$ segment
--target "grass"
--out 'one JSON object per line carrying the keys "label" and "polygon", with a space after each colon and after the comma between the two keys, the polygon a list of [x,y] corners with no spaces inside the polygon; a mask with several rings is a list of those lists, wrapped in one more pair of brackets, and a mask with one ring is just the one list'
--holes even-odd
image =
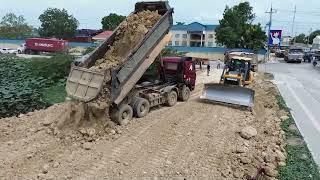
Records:
{"label": "grass", "polygon": [[286,146],[287,156],[286,162],[286,166],[279,168],[279,180],[304,180],[308,179],[313,180],[320,180],[320,175],[318,167],[314,161],[310,152],[307,146],[304,142],[302,137],[299,131],[288,128],[292,125],[295,125],[294,119],[290,113],[290,109],[287,106],[283,98],[279,95],[277,96],[277,100],[279,107],[289,113],[289,118],[281,123],[281,127],[285,134],[287,140],[291,138],[297,138],[301,139],[303,143],[294,145],[289,144]]}
{"label": "grass", "polygon": [[42,97],[44,101],[50,105],[57,104],[55,103],[60,103],[65,101],[65,97],[67,96],[65,89],[65,85],[60,83],[57,83],[55,84],[43,89],[42,93]]}

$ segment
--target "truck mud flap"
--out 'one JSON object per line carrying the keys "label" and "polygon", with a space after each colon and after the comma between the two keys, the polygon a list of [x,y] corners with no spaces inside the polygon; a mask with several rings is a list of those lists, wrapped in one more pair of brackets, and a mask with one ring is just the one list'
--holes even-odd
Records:
{"label": "truck mud flap", "polygon": [[66,91],[69,97],[84,102],[88,102],[96,98],[101,90],[104,81],[105,75],[102,73],[79,67],[73,67],[70,73],[66,83]]}
{"label": "truck mud flap", "polygon": [[205,84],[203,92],[200,98],[200,99],[205,100],[216,102],[223,103],[238,105],[242,106],[253,107],[254,105],[254,90],[242,87],[218,84]]}

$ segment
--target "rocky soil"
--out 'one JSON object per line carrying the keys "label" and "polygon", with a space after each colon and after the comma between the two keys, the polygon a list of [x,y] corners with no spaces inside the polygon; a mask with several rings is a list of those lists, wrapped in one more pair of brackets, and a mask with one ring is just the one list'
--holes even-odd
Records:
{"label": "rocky soil", "polygon": [[[184,103],[179,103],[174,107],[163,107],[159,109],[153,109],[148,116],[140,119],[135,119],[126,126],[120,127],[108,122],[106,126],[111,128],[82,128],[72,131],[68,135],[58,128],[59,120],[69,115],[65,113],[65,108],[71,108],[69,103],[58,104],[46,109],[10,118],[0,119],[0,179],[78,179],[118,177],[179,177],[183,178],[192,177],[209,177],[215,179],[247,179],[257,175],[264,179],[276,179],[277,174],[276,167],[285,165],[286,154],[284,150],[283,133],[280,128],[280,123],[287,114],[279,110],[275,97],[278,93],[273,84],[260,75],[252,87],[256,92],[255,101],[255,107],[252,111],[248,110],[202,102],[198,99],[202,89],[202,84],[198,84],[189,101]],[[75,122],[63,125],[73,128]],[[206,77],[205,72],[197,76]]]}

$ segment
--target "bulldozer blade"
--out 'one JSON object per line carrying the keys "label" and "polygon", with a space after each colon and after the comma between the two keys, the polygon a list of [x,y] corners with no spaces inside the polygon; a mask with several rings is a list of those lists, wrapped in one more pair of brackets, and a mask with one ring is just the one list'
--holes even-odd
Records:
{"label": "bulldozer blade", "polygon": [[254,105],[254,90],[242,87],[218,84],[205,84],[205,86],[202,94],[200,98],[200,99],[217,102],[222,103],[233,104],[242,106],[253,107]]}

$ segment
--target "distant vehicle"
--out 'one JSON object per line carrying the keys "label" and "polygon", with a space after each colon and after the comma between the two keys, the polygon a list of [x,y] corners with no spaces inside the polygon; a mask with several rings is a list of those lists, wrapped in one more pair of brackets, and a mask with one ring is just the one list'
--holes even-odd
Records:
{"label": "distant vehicle", "polygon": [[64,40],[55,39],[37,38],[28,38],[30,39],[26,39],[26,43],[21,45],[18,49],[18,53],[20,49],[20,53],[33,54],[38,54],[41,52],[61,52],[66,51],[68,46],[68,42]]}
{"label": "distant vehicle", "polygon": [[8,48],[0,48],[0,54],[16,54],[18,51],[16,49]]}
{"label": "distant vehicle", "polygon": [[26,45],[25,43],[21,44],[17,49],[18,53],[20,54],[25,53]]}
{"label": "distant vehicle", "polygon": [[304,53],[303,49],[301,48],[297,48],[298,47],[294,48],[291,48],[284,53],[284,60],[287,62],[296,62],[301,63],[303,59]]}
{"label": "distant vehicle", "polygon": [[284,56],[285,50],[283,49],[277,49],[275,53],[275,56],[280,58],[284,58]]}

